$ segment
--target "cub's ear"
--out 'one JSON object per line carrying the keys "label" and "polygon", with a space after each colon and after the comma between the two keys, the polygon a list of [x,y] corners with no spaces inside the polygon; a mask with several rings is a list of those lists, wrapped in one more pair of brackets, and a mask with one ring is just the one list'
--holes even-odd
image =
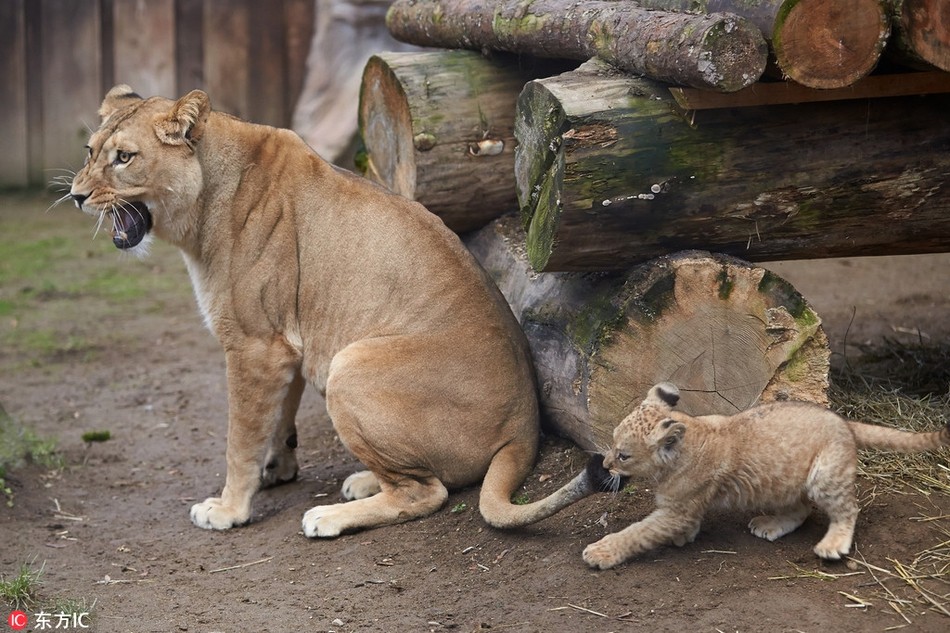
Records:
{"label": "cub's ear", "polygon": [[136,101],[140,101],[141,97],[129,86],[125,84],[119,84],[110,89],[106,95],[98,111],[99,118],[102,123],[113,113],[117,110],[129,105]]}
{"label": "cub's ear", "polygon": [[668,382],[658,384],[651,388],[648,394],[647,399],[659,400],[670,407],[675,407],[680,398],[680,393],[677,387],[673,384]]}
{"label": "cub's ear", "polygon": [[207,94],[200,90],[193,90],[176,102],[169,113],[159,116],[155,123],[155,132],[161,142],[171,145],[186,145],[194,149],[194,143],[199,140],[204,130],[204,126],[211,110],[210,100]]}
{"label": "cub's ear", "polygon": [[677,422],[671,419],[666,419],[659,424],[657,429],[659,438],[658,439],[657,446],[664,451],[672,451],[682,439],[686,431],[686,425],[680,422]]}

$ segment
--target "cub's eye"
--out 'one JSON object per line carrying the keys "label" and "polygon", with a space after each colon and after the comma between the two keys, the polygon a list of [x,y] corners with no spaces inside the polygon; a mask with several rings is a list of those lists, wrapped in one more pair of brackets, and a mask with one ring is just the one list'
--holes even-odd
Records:
{"label": "cub's eye", "polygon": [[126,164],[130,162],[135,155],[135,153],[127,151],[121,150],[117,152],[116,157],[114,163],[118,165],[121,164]]}
{"label": "cub's eye", "polygon": [[616,455],[618,461],[623,462],[627,461],[630,457],[628,454],[624,453],[621,452]]}

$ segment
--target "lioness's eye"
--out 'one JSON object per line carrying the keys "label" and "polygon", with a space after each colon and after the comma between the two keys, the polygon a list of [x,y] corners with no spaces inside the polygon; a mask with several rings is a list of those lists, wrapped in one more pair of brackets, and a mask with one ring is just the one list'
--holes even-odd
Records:
{"label": "lioness's eye", "polygon": [[126,164],[136,155],[132,152],[121,150],[117,152],[115,162],[117,164]]}

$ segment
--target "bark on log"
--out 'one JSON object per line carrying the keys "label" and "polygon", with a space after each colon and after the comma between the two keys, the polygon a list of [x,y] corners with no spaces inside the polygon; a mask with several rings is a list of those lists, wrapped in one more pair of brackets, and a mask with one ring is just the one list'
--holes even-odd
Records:
{"label": "bark on log", "polygon": [[870,73],[876,66],[884,48],[890,31],[888,15],[881,0],[725,0],[636,0],[644,8],[687,11],[700,13],[725,12],[742,16],[760,28],[770,47],[776,65],[783,75],[796,82],[812,88],[840,88],[851,84]]}
{"label": "bark on log", "polygon": [[666,87],[611,71],[604,63],[588,63],[571,72],[527,84],[519,99],[515,133],[519,143],[515,159],[516,186],[528,233],[528,252],[532,264],[538,271],[619,269],[670,252],[698,248],[732,254],[751,261],[950,251],[950,122],[945,115],[950,105],[950,95],[688,112],[678,111]]}
{"label": "bark on log", "polygon": [[618,274],[564,273],[533,274],[524,254],[524,236],[517,216],[508,214],[466,238],[467,245],[498,284],[527,335],[538,377],[546,427],[587,449],[602,450],[609,445],[614,426],[643,398],[650,385],[671,379],[683,391],[682,408],[693,413],[733,413],[762,400],[797,399],[826,403],[829,352],[820,319],[788,282],[767,271],[730,257],[692,251],[660,258]]}
{"label": "bark on log", "polygon": [[889,47],[898,61],[918,66],[929,65],[950,72],[950,4],[945,0],[887,0],[892,23],[892,34]]}
{"label": "bark on log", "polygon": [[387,26],[397,39],[415,44],[448,48],[489,49],[584,61],[597,55],[626,70],[671,83],[726,92],[738,90],[755,82],[763,73],[767,59],[767,46],[759,30],[745,19],[730,14],[698,15],[644,10],[633,3],[604,0],[500,0],[496,3],[477,0],[396,0],[387,16]]}
{"label": "bark on log", "polygon": [[364,67],[359,104],[359,128],[365,150],[365,159],[357,161],[364,175],[411,199],[418,200],[456,232],[470,231],[517,207],[514,179],[514,114],[517,98],[525,83],[534,78],[560,72],[565,66],[499,54],[489,58],[471,51],[430,51],[411,53],[382,53],[371,58]]}

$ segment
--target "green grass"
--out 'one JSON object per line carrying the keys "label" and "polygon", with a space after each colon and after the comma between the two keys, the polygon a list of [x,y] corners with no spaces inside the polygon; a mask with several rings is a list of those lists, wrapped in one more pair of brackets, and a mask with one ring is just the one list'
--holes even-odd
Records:
{"label": "green grass", "polygon": [[51,199],[43,193],[0,194],[0,370],[45,365],[75,359],[75,353],[124,342],[116,339],[116,329],[101,326],[118,311],[141,310],[154,313],[170,302],[191,299],[190,289],[177,248],[157,242],[147,260],[141,261],[115,249],[102,233],[93,240],[95,221],[64,204],[48,209]]}
{"label": "green grass", "polygon": [[55,440],[40,438],[35,432],[18,424],[0,405],[0,492],[3,496],[7,506],[12,507],[14,503],[14,497],[12,489],[9,485],[7,479],[8,474],[12,469],[21,467],[28,462],[52,469],[61,467],[62,463],[61,457],[57,454]]}
{"label": "green grass", "polygon": [[0,599],[7,603],[11,609],[28,609],[35,603],[36,594],[44,571],[44,565],[35,568],[35,559],[30,563],[23,563],[16,573],[8,578],[0,573]]}

